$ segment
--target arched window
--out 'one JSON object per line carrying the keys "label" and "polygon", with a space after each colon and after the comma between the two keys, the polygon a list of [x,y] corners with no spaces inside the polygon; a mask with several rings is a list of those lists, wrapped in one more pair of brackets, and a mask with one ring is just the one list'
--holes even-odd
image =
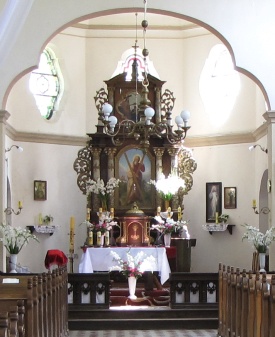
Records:
{"label": "arched window", "polygon": [[201,74],[199,86],[200,86],[200,93],[206,112],[210,119],[213,125],[220,126],[226,122],[233,108],[240,89],[240,80],[238,72],[235,71],[231,56],[227,48],[223,44],[219,44],[212,47]]}
{"label": "arched window", "polygon": [[48,120],[52,117],[54,112],[58,109],[58,105],[60,101],[63,91],[63,79],[58,63],[57,59],[53,51],[48,48],[46,48],[41,55],[39,65],[37,69],[31,73],[29,84],[29,87],[35,98],[37,106],[40,112],[42,117]]}

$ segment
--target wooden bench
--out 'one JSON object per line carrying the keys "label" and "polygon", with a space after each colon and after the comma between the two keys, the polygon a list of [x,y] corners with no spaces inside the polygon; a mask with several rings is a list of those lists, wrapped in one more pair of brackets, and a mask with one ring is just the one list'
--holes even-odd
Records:
{"label": "wooden bench", "polygon": [[[22,303],[23,307],[19,309],[20,313],[24,311],[24,315],[19,316],[19,321],[18,328],[22,322],[26,337],[58,337],[67,335],[68,331],[68,321],[67,286],[67,271],[65,267],[64,266],[47,273],[31,275],[32,274],[8,274],[0,276],[0,311],[6,312],[10,308]],[[20,283],[2,283],[4,278],[18,279]]]}
{"label": "wooden bench", "polygon": [[238,268],[227,267],[220,265],[219,270],[219,322],[218,335],[222,337],[268,337],[275,336],[275,324],[274,320],[275,310],[275,275],[268,274],[252,273],[252,270],[247,273],[244,269],[241,273]]}

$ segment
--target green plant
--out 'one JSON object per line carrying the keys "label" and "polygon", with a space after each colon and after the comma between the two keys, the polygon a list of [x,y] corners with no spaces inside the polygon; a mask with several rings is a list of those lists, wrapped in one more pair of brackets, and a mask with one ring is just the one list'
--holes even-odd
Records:
{"label": "green plant", "polygon": [[44,215],[43,222],[44,223],[48,224],[53,221],[54,218],[50,215],[46,215],[45,217]]}
{"label": "green plant", "polygon": [[226,223],[228,221],[229,215],[225,214],[220,214],[222,215],[218,216],[218,221],[219,223],[223,222]]}

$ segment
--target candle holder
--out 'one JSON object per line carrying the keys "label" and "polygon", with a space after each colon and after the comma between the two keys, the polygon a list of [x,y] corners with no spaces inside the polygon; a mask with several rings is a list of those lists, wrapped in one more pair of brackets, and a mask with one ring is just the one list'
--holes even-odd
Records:
{"label": "candle holder", "polygon": [[12,208],[11,207],[7,207],[4,211],[7,215],[11,215],[13,213],[16,215],[18,215],[22,212],[20,211],[24,208],[21,206],[20,206],[17,212]]}
{"label": "candle holder", "polygon": [[70,273],[72,273],[74,272],[74,259],[78,258],[78,255],[73,252],[75,251],[70,249],[69,252],[69,254],[67,256],[69,260],[70,268],[69,267]]}
{"label": "candle holder", "polygon": [[251,207],[253,208],[255,214],[257,214],[257,215],[262,213],[264,214],[268,214],[270,211],[271,210],[267,207],[260,208],[262,209],[259,211],[257,211],[257,207],[255,206]]}

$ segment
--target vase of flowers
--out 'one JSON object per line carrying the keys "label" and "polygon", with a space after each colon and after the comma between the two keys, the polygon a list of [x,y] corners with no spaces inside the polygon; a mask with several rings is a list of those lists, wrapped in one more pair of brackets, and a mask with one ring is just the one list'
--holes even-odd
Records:
{"label": "vase of flowers", "polygon": [[190,239],[190,235],[188,229],[188,223],[189,221],[182,220],[178,220],[175,225],[175,233],[177,233],[178,237],[188,239]]}
{"label": "vase of flowers", "polygon": [[86,193],[93,193],[97,195],[101,203],[102,208],[104,212],[108,210],[108,208],[109,196],[113,194],[115,189],[115,188],[119,186],[120,180],[115,178],[110,178],[105,185],[104,180],[99,178],[95,181],[90,179],[86,182]]}
{"label": "vase of flowers", "polygon": [[[118,226],[117,222],[113,221],[110,217],[109,219],[105,214],[103,218],[99,220],[99,223],[94,225],[93,229],[97,234],[97,245],[102,247],[103,245],[104,247],[104,241],[106,233],[108,232],[108,236],[109,238],[109,233],[113,228],[114,226]],[[108,213],[107,211],[106,213]],[[109,243],[108,244],[109,246]]]}
{"label": "vase of flowers", "polygon": [[165,206],[165,210],[167,210],[169,206],[170,202],[174,195],[178,192],[179,188],[185,188],[185,181],[177,176],[178,175],[169,175],[166,179],[163,173],[160,179],[156,181],[155,180],[151,180],[147,183],[154,185],[158,193],[160,193],[161,198],[164,200]]}
{"label": "vase of flowers", "polygon": [[118,265],[111,267],[110,270],[118,270],[128,279],[129,293],[129,299],[135,299],[136,297],[135,293],[136,285],[137,278],[141,277],[144,271],[151,268],[153,272],[152,264],[155,263],[155,259],[152,255],[148,257],[146,255],[143,251],[138,252],[136,256],[131,256],[130,252],[126,253],[126,259],[121,258],[116,252],[112,251],[110,252],[113,257],[113,261],[117,262]]}
{"label": "vase of flowers", "polygon": [[18,254],[10,254],[9,264],[10,268],[10,273],[17,273],[17,262]]}
{"label": "vase of flowers", "polygon": [[244,227],[246,228],[246,232],[244,234],[242,238],[242,240],[246,239],[253,244],[258,253],[266,253],[268,248],[275,239],[275,227],[272,227],[268,230],[267,230],[265,234],[261,233],[258,228],[245,224]]}
{"label": "vase of flowers", "polygon": [[161,236],[163,236],[164,244],[166,247],[170,247],[171,241],[171,234],[175,232],[177,222],[175,222],[172,218],[168,218],[164,219],[160,216],[155,216],[154,219],[157,222],[154,224],[152,224],[151,228],[154,229],[155,229],[161,233]]}
{"label": "vase of flowers", "polygon": [[244,234],[242,238],[242,240],[246,239],[253,244],[259,256],[260,271],[265,273],[265,256],[268,249],[271,244],[275,239],[275,227],[272,227],[268,230],[267,230],[265,234],[261,233],[258,228],[245,224],[244,227],[246,228],[246,232]]}
{"label": "vase of flowers", "polygon": [[31,233],[28,229],[23,229],[20,227],[14,227],[10,225],[4,225],[2,222],[0,225],[0,231],[2,234],[2,238],[0,238],[0,239],[10,255],[11,266],[11,270],[16,273],[17,257],[17,256],[24,246],[27,245],[31,238],[32,239],[38,242],[39,242],[36,236]]}

